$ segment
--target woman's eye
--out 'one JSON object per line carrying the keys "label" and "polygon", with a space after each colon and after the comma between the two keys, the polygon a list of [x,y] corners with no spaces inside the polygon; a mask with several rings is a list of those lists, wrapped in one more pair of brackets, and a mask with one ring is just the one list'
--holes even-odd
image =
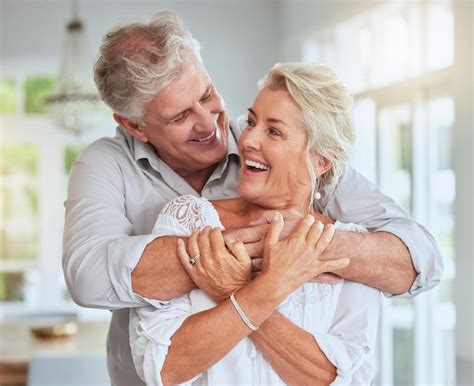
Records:
{"label": "woman's eye", "polygon": [[280,136],[281,134],[277,129],[273,128],[269,128],[268,131],[269,134],[273,136]]}
{"label": "woman's eye", "polygon": [[249,127],[253,127],[255,126],[255,122],[252,119],[248,118],[247,120],[246,118],[247,126]]}

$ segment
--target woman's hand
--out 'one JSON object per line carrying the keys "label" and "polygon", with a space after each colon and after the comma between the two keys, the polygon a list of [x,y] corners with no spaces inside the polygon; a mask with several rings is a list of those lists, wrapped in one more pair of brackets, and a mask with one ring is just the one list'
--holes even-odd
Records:
{"label": "woman's hand", "polygon": [[[221,229],[207,227],[203,230],[194,232],[191,236],[188,243],[189,255],[182,240],[178,239],[178,256],[182,265],[195,284],[217,302],[227,299],[233,293],[250,281],[251,269],[251,260],[244,246],[240,241],[230,240],[224,240]],[[191,263],[194,258],[194,264]]]}
{"label": "woman's hand", "polygon": [[275,217],[265,238],[264,243],[262,270],[262,274],[267,273],[271,273],[278,280],[294,289],[298,288],[311,279],[321,274],[345,267],[349,264],[349,259],[346,258],[335,260],[324,261],[318,260],[322,253],[328,246],[331,241],[334,234],[334,229],[332,224],[323,225],[323,223],[315,220],[313,216],[306,216],[286,239],[280,241],[280,235],[284,225],[282,216],[276,212]]}

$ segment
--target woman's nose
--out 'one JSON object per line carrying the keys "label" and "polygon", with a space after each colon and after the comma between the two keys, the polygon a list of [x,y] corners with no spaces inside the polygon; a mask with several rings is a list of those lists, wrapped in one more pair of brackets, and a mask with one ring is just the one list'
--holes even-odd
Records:
{"label": "woman's nose", "polygon": [[242,133],[241,138],[242,145],[244,149],[249,149],[260,150],[261,148],[261,135],[260,131],[257,126],[253,126],[255,127],[248,128]]}

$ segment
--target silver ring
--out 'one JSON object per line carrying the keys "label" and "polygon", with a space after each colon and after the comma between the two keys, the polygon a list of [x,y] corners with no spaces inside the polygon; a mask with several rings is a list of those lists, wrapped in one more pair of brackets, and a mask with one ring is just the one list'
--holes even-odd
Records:
{"label": "silver ring", "polygon": [[194,265],[200,257],[200,255],[198,254],[195,256],[191,257],[189,261],[191,265]]}

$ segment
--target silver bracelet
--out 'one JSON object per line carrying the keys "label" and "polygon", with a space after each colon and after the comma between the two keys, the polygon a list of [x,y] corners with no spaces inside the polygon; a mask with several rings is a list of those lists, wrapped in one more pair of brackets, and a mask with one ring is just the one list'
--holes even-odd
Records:
{"label": "silver bracelet", "polygon": [[230,294],[230,299],[234,307],[244,323],[253,331],[255,331],[259,328],[253,324],[248,318],[245,313],[240,306],[235,298],[234,294]]}

